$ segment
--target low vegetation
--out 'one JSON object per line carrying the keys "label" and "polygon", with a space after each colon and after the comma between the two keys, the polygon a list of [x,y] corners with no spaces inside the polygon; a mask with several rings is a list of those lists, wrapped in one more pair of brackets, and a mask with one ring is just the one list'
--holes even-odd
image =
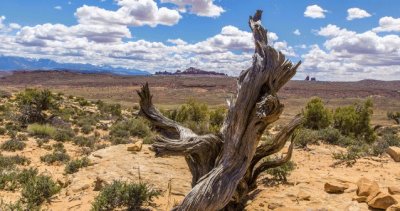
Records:
{"label": "low vegetation", "polygon": [[333,154],[333,158],[351,163],[361,157],[373,155],[380,155],[384,153],[389,146],[396,146],[400,145],[398,135],[393,131],[387,128],[381,129],[379,133],[375,132],[371,125],[371,119],[373,112],[373,104],[371,99],[367,99],[362,103],[355,103],[357,104],[336,108],[333,112],[325,107],[321,99],[317,98],[313,98],[308,103],[303,113],[306,119],[303,128],[298,129],[295,137],[297,146],[304,148],[309,144],[318,144],[320,140],[330,144],[346,147],[348,151]]}
{"label": "low vegetation", "polygon": [[147,183],[131,183],[120,181],[113,181],[112,184],[105,186],[101,191],[92,204],[92,211],[102,211],[119,209],[134,210],[140,210],[142,206],[152,202],[154,197],[160,196],[160,192],[151,188]]}
{"label": "low vegetation", "polygon": [[78,172],[80,168],[87,167],[90,163],[88,158],[86,157],[85,157],[81,159],[76,159],[71,161],[66,165],[65,169],[65,173],[70,174],[72,174]]}
{"label": "low vegetation", "polygon": [[210,110],[207,105],[207,104],[199,102],[195,100],[189,100],[189,101],[175,109],[168,111],[162,111],[165,115],[171,119],[181,123],[191,129],[198,134],[217,133],[220,129],[223,123],[227,110],[227,109],[223,107],[219,107],[214,110]]}

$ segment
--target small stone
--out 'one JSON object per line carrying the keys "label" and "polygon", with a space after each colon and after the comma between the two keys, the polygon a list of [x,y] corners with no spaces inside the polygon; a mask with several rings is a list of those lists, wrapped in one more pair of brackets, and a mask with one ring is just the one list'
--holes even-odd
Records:
{"label": "small stone", "polygon": [[307,194],[306,192],[301,190],[301,192],[300,190],[297,196],[297,199],[301,200],[308,201],[310,200],[311,196],[308,192]]}
{"label": "small stone", "polygon": [[361,209],[358,203],[353,201],[354,202],[352,202],[347,206],[345,207],[345,211],[360,211]]}
{"label": "small stone", "polygon": [[373,208],[382,209],[386,209],[391,206],[399,202],[392,196],[382,192],[372,199],[373,200],[368,201],[368,205]]}
{"label": "small stone", "polygon": [[104,186],[106,182],[105,181],[105,180],[99,177],[96,177],[96,180],[94,182],[94,187],[93,191],[100,191]]}
{"label": "small stone", "polygon": [[259,204],[260,207],[264,207],[265,205],[262,203]]}
{"label": "small stone", "polygon": [[400,195],[400,188],[399,187],[395,187],[391,186],[393,187],[388,187],[388,192],[392,195]]}
{"label": "small stone", "polygon": [[131,145],[127,147],[127,151],[141,151],[143,142],[141,141],[137,141],[136,143],[132,144]]}
{"label": "small stone", "polygon": [[85,190],[91,187],[90,186],[89,184],[83,184],[83,185],[76,187],[72,189],[73,192],[77,192]]}
{"label": "small stone", "polygon": [[396,204],[395,204],[387,208],[386,211],[400,211],[400,203]]}
{"label": "small stone", "polygon": [[358,188],[356,193],[357,193],[358,196],[368,196],[372,194],[373,193],[379,192],[379,185],[374,181],[372,181],[366,178],[362,178],[358,180],[357,185]]}
{"label": "small stone", "polygon": [[277,202],[273,202],[269,204],[268,203],[268,208],[272,210],[276,209],[283,206],[281,205],[283,204],[275,203]]}
{"label": "small stone", "polygon": [[349,188],[349,185],[341,183],[335,182],[326,182],[324,186],[324,190],[328,193],[343,193],[344,191],[345,190]]}
{"label": "small stone", "polygon": [[367,197],[365,196],[356,196],[352,198],[352,201],[357,201],[359,203],[366,202],[367,201]]}
{"label": "small stone", "polygon": [[392,146],[393,147],[389,147],[386,152],[391,156],[394,161],[399,162],[400,162],[400,147],[396,147]]}

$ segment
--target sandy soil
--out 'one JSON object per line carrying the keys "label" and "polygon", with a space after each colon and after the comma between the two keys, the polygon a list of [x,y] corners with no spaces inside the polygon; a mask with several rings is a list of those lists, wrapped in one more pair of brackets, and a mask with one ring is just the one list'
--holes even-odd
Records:
{"label": "sandy soil", "polygon": [[[311,146],[309,151],[301,150],[295,150],[293,160],[298,165],[288,178],[288,182],[284,184],[272,184],[268,182],[267,175],[260,179],[258,189],[252,193],[252,197],[245,210],[359,210],[368,210],[368,206],[364,203],[358,203],[351,200],[356,196],[356,181],[362,177],[378,182],[382,191],[387,192],[387,186],[400,186],[400,163],[396,163],[389,157],[385,155],[380,158],[362,158],[352,167],[342,166],[330,167],[335,161],[331,158],[332,153],[341,149],[337,147],[328,145],[321,145],[317,146]],[[97,179],[109,184],[112,180],[145,181],[163,191],[163,195],[155,200],[155,204],[150,209],[155,210],[169,210],[174,204],[178,203],[189,190],[191,177],[183,157],[155,157],[153,152],[146,146],[138,153],[127,152],[126,145],[118,145],[106,148],[93,153],[89,158],[93,161],[93,165],[83,169],[76,173],[62,178],[70,184],[55,197],[52,203],[44,206],[50,210],[90,210],[92,200],[99,192],[93,190]],[[329,194],[324,191],[324,184],[331,181],[346,183],[351,187],[342,194]]]}

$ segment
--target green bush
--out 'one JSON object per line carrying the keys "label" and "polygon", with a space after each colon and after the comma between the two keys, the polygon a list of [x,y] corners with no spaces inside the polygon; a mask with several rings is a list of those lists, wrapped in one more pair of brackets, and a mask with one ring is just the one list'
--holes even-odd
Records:
{"label": "green bush", "polygon": [[27,131],[32,135],[36,137],[43,138],[50,138],[55,136],[56,132],[56,128],[48,124],[43,124],[43,125],[35,123],[33,124],[28,125]]}
{"label": "green bush", "polygon": [[9,92],[4,90],[0,90],[0,98],[11,98],[12,96],[13,95]]}
{"label": "green bush", "polygon": [[63,142],[65,141],[72,140],[75,136],[75,132],[70,128],[57,128],[53,138],[57,141]]}
{"label": "green bush", "polygon": [[92,136],[88,137],[80,136],[76,136],[73,140],[74,144],[75,144],[82,147],[86,147],[93,148],[96,142],[96,139]]}
{"label": "green bush", "polygon": [[76,100],[77,103],[78,101],[79,105],[84,107],[85,106],[89,106],[90,104],[90,102],[84,98],[82,97],[76,97],[75,101]]}
{"label": "green bush", "polygon": [[333,126],[339,130],[343,135],[349,136],[353,136],[360,140],[362,140],[368,143],[372,143],[376,138],[376,136],[370,124],[373,112],[372,107],[373,107],[372,100],[368,99],[362,104],[356,104],[352,106],[340,107],[335,110],[333,118],[334,122]]}
{"label": "green bush", "polygon": [[294,136],[296,146],[303,148],[305,148],[310,144],[317,144],[319,139],[318,132],[318,131],[313,130],[305,128],[300,128],[295,131],[295,138]]}
{"label": "green bush", "polygon": [[43,123],[46,118],[46,114],[43,112],[50,109],[58,109],[58,105],[53,94],[48,90],[27,89],[23,92],[17,94],[16,99],[17,105],[21,114],[19,119],[23,124],[39,122],[37,123]]}
{"label": "green bush", "polygon": [[117,117],[121,117],[122,113],[122,108],[120,104],[107,104],[100,100],[96,102],[98,108],[102,115],[106,115],[109,114],[112,116]]}
{"label": "green bush", "polygon": [[325,141],[330,144],[338,145],[338,143],[341,137],[341,135],[340,131],[334,128],[327,127],[329,128],[326,128],[319,130],[319,138]]}
{"label": "green bush", "polygon": [[387,115],[388,118],[395,121],[397,124],[400,124],[400,112],[388,112]]}
{"label": "green bush", "polygon": [[137,136],[135,137],[143,138],[152,134],[152,132],[147,121],[141,118],[133,119],[134,118],[130,119],[124,120],[118,122],[111,126],[110,133],[111,136],[123,138],[128,138],[132,136]]}
{"label": "green bush", "polygon": [[218,133],[220,129],[224,122],[227,111],[227,109],[223,107],[218,107],[217,109],[210,111],[209,115],[210,117],[210,131],[214,133]]}
{"label": "green bush", "polygon": [[292,170],[293,171],[295,169],[296,165],[293,161],[289,160],[289,161],[282,165],[277,167],[273,168],[267,170],[266,173],[271,175],[276,180],[287,182],[287,176],[289,176]]}
{"label": "green bush", "polygon": [[84,124],[81,128],[81,132],[85,134],[88,134],[94,130],[92,126],[88,124]]}
{"label": "green bush", "polygon": [[30,163],[29,159],[23,156],[18,155],[12,156],[6,156],[0,155],[0,171],[4,169],[11,169],[16,165],[25,165]]}
{"label": "green bush", "polygon": [[71,161],[67,164],[65,168],[65,172],[68,174],[72,174],[78,172],[80,168],[86,167],[88,166],[90,162],[88,158],[86,157],[85,157],[81,159],[76,159]]}
{"label": "green bush", "polygon": [[0,148],[3,150],[8,151],[14,151],[12,152],[22,150],[26,147],[26,143],[23,142],[16,139],[13,139],[9,140],[3,143]]}
{"label": "green bush", "polygon": [[60,162],[64,163],[70,160],[70,156],[64,151],[58,151],[56,150],[51,153],[52,154],[47,154],[43,156],[40,157],[40,160],[48,164],[52,164],[56,162]]}
{"label": "green bush", "polygon": [[303,113],[305,119],[304,124],[305,127],[311,129],[317,130],[322,129],[327,127],[331,124],[332,120],[332,116],[330,111],[326,108],[325,108],[324,104],[320,98],[316,97],[313,97],[307,104]]}
{"label": "green bush", "polygon": [[96,198],[92,204],[92,211],[104,211],[113,210],[119,208],[125,208],[128,210],[140,210],[143,205],[147,203],[152,202],[153,198],[159,196],[160,192],[152,189],[145,183],[140,183],[138,184],[134,183],[130,183],[119,181],[113,181],[113,183],[104,187]]}
{"label": "green bush", "polygon": [[7,131],[8,130],[3,127],[0,127],[0,135],[5,135]]}
{"label": "green bush", "polygon": [[23,187],[22,191],[21,192],[21,197],[22,195],[21,201],[27,204],[27,206],[28,210],[35,209],[36,209],[45,201],[49,201],[51,197],[60,191],[60,186],[55,183],[49,176],[39,175],[27,181],[27,182]]}

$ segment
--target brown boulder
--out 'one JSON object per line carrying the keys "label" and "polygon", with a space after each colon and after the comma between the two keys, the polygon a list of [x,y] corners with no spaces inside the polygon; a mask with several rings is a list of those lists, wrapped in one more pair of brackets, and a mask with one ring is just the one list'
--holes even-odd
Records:
{"label": "brown boulder", "polygon": [[349,188],[349,185],[341,183],[335,182],[326,182],[324,186],[324,190],[328,193],[343,193],[344,191],[345,190]]}
{"label": "brown boulder", "polygon": [[400,147],[395,147],[391,146],[393,147],[389,147],[386,152],[392,157],[394,161],[399,162],[400,162]]}
{"label": "brown boulder", "polygon": [[400,188],[398,187],[388,187],[388,192],[392,195],[400,195]]}
{"label": "brown boulder", "polygon": [[356,193],[357,193],[358,196],[367,196],[367,197],[373,193],[375,193],[379,192],[379,185],[374,181],[372,181],[366,178],[362,178],[358,180],[357,185],[358,188]]}
{"label": "brown boulder", "polygon": [[368,205],[373,208],[384,209],[386,209],[391,206],[397,203],[397,200],[392,196],[382,192],[372,199],[373,200],[368,201]]}

